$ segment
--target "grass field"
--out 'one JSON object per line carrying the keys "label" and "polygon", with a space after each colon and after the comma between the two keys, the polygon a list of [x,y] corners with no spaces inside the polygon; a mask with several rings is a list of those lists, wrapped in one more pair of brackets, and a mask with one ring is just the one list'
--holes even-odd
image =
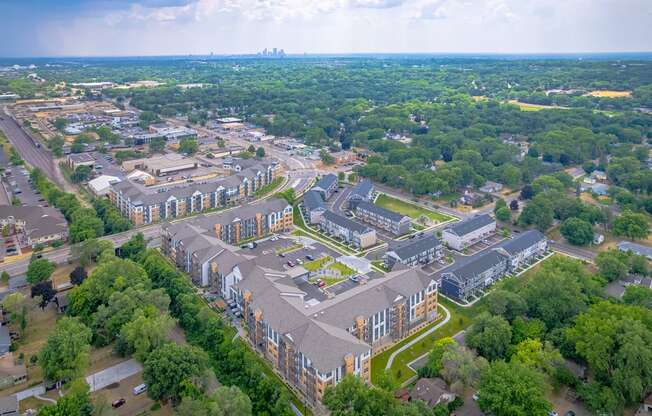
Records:
{"label": "grass field", "polygon": [[347,276],[355,274],[355,270],[352,269],[344,264],[339,262],[336,262],[329,266],[328,265],[328,269],[335,270],[339,271],[342,276]]}
{"label": "grass field", "polygon": [[389,196],[386,194],[380,194],[376,200],[375,204],[389,210],[394,211],[407,216],[415,220],[424,215],[433,221],[440,223],[452,219],[452,217],[432,210],[427,209],[412,203]]}
{"label": "grass field", "polygon": [[593,90],[585,95],[596,97],[607,98],[625,98],[631,96],[631,91],[626,91],[606,90]]}
{"label": "grass field", "polygon": [[536,104],[526,103],[515,100],[510,100],[509,103],[516,105],[523,111],[537,111],[545,109],[569,109],[566,107],[556,106]]}
{"label": "grass field", "polygon": [[320,258],[319,258],[312,261],[305,262],[303,265],[304,268],[309,271],[312,272],[316,271],[322,267],[322,265],[333,259],[329,256],[325,256]]}
{"label": "grass field", "polygon": [[[391,373],[398,383],[402,384],[416,374],[412,369],[408,367],[408,363],[429,352],[437,340],[446,337],[451,337],[469,326],[473,317],[477,315],[482,309],[481,303],[475,305],[469,308],[463,308],[458,306],[446,299],[440,296],[439,303],[444,306],[450,311],[451,315],[449,322],[420,341],[396,356],[391,369]],[[391,354],[403,345],[427,330],[429,326],[403,340],[386,351],[372,358],[371,369],[371,377],[372,383],[377,382],[379,377],[383,374],[388,361]]]}

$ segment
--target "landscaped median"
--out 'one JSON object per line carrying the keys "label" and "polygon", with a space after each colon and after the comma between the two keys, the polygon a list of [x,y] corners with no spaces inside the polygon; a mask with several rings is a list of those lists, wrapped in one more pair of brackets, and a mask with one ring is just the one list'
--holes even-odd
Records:
{"label": "landscaped median", "polygon": [[[408,366],[408,364],[418,358],[430,352],[436,340],[446,337],[451,337],[469,326],[473,317],[476,316],[481,308],[477,305],[471,308],[463,308],[454,304],[440,295],[438,302],[449,310],[451,316],[448,322],[425,337],[404,351],[396,355],[393,361],[390,371],[392,375],[399,384],[402,384],[417,374]],[[391,355],[400,348],[427,331],[433,326],[438,324],[441,320],[437,320],[419,331],[396,344],[389,349],[373,357],[371,364],[371,379],[372,383],[378,382],[380,377],[384,372]],[[443,310],[440,307],[439,311],[443,314]]]}

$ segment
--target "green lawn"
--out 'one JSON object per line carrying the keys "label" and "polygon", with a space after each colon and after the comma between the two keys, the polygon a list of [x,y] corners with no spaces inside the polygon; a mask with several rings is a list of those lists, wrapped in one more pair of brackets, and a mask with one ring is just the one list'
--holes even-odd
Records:
{"label": "green lawn", "polygon": [[274,179],[273,180],[273,181],[267,185],[266,185],[254,192],[254,196],[257,197],[261,197],[275,190],[284,182],[285,178],[286,177],[278,177]]}
{"label": "green lawn", "polygon": [[327,267],[329,268],[328,269],[336,270],[340,272],[342,276],[349,276],[355,274],[355,270],[352,269],[344,264],[339,262],[336,262]]}
{"label": "green lawn", "polygon": [[304,268],[309,271],[312,272],[316,271],[322,267],[322,265],[333,259],[329,256],[325,256],[320,258],[319,258],[312,261],[305,262],[303,265]]}
{"label": "green lawn", "polygon": [[389,210],[394,211],[407,216],[415,220],[424,215],[433,221],[440,223],[452,219],[451,216],[422,207],[415,204],[392,197],[381,193],[376,200],[375,204]]}
{"label": "green lawn", "polygon": [[325,284],[325,287],[328,287],[344,281],[348,279],[342,277],[326,276],[321,276],[317,279],[321,279]]}
{"label": "green lawn", "polygon": [[[437,340],[446,337],[450,337],[469,326],[473,317],[477,315],[482,308],[479,303],[469,308],[463,308],[458,306],[441,296],[439,296],[439,303],[444,306],[450,311],[451,315],[449,322],[406,350],[396,356],[390,371],[398,382],[402,383],[406,381],[411,377],[416,373],[406,365],[424,354],[430,351]],[[371,367],[371,379],[372,383],[377,382],[379,377],[384,371],[389,358],[392,353],[405,344],[427,330],[429,326],[403,340],[386,351],[372,358]]]}

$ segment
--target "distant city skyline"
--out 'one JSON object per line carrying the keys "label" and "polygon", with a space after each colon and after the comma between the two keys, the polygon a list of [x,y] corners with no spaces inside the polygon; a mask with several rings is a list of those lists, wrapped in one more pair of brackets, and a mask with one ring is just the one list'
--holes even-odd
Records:
{"label": "distant city skyline", "polygon": [[0,28],[0,57],[60,56],[205,55],[255,54],[275,47],[287,54],[416,53],[508,53],[643,52],[652,51],[652,3],[646,0],[299,0],[60,0],[56,2],[45,0],[24,0],[0,2],[3,24]]}

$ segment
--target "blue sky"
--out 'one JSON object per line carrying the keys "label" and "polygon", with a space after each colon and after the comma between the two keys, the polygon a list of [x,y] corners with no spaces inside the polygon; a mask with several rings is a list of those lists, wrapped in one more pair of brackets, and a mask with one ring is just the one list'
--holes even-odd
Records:
{"label": "blue sky", "polygon": [[78,56],[200,54],[225,54],[252,53],[267,47],[283,48],[290,53],[353,53],[374,52],[539,53],[652,51],[652,1],[648,0],[86,0],[0,0],[0,14],[4,23],[0,26],[0,56]]}

